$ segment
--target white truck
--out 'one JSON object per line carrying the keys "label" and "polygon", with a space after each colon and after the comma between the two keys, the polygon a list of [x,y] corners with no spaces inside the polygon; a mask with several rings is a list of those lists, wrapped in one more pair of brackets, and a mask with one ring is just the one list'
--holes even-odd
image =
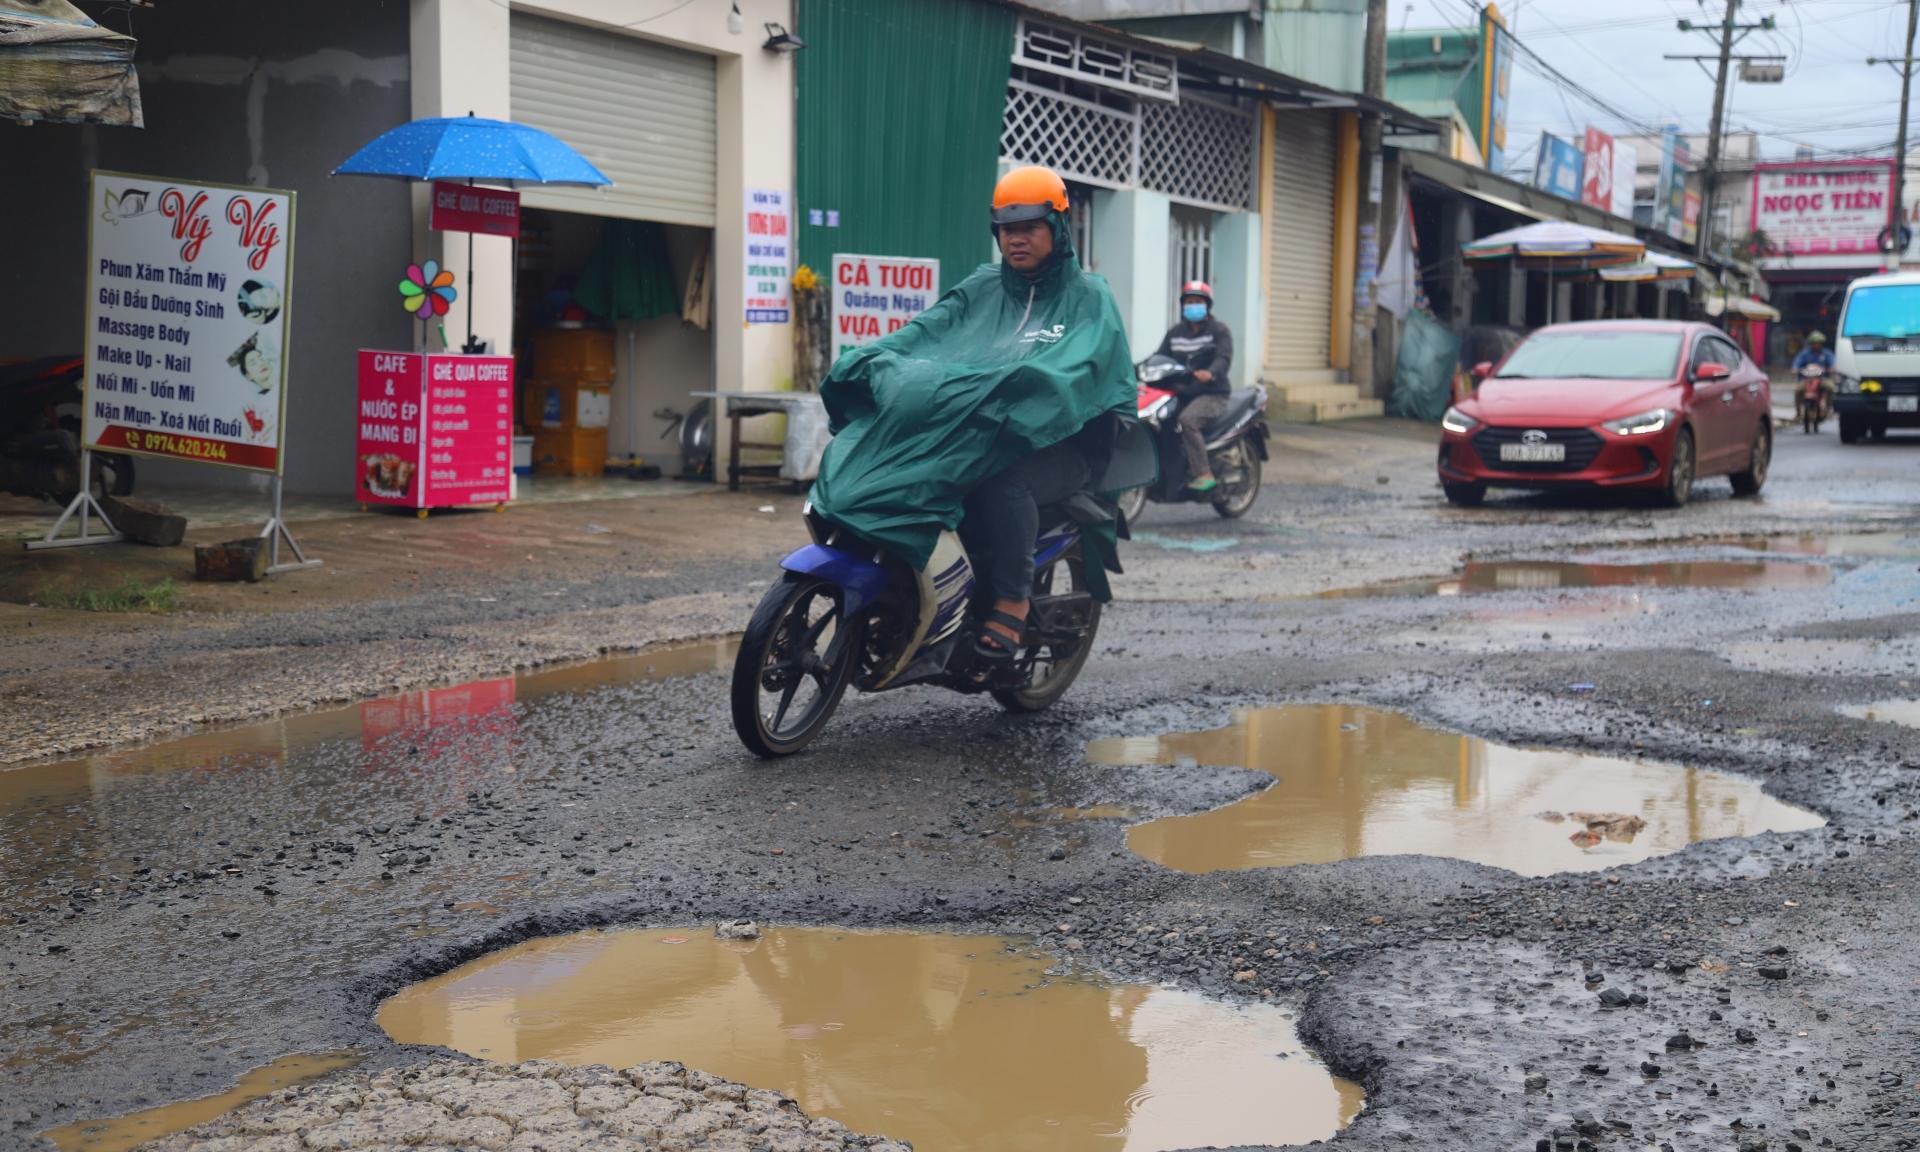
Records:
{"label": "white truck", "polygon": [[1920,427],[1920,271],[1871,275],[1854,280],[1848,287],[1835,344],[1834,370],[1839,380],[1834,400],[1842,443],[1856,443],[1865,438],[1882,439],[1889,427]]}

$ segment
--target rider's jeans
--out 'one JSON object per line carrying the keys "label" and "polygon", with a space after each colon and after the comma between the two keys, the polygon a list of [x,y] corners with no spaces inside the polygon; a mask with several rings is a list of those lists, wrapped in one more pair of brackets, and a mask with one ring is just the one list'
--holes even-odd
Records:
{"label": "rider's jeans", "polygon": [[1214,394],[1203,394],[1188,400],[1180,410],[1177,419],[1177,428],[1184,450],[1190,479],[1211,473],[1203,432],[1206,426],[1227,412],[1230,398]]}
{"label": "rider's jeans", "polygon": [[1071,443],[1061,442],[1028,456],[981,483],[967,496],[961,534],[977,567],[995,599],[1018,601],[1031,597],[1034,574],[1034,547],[1039,525],[1039,507],[1067,500],[1086,483],[1091,473],[1085,458]]}

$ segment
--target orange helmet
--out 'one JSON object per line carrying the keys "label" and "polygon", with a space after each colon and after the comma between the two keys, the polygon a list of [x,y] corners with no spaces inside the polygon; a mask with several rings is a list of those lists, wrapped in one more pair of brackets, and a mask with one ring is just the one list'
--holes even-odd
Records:
{"label": "orange helmet", "polygon": [[995,188],[992,206],[992,219],[995,224],[1007,224],[1044,218],[1051,211],[1067,212],[1070,205],[1065,182],[1050,169],[1039,166],[1027,166],[1012,170],[1000,179]]}
{"label": "orange helmet", "polygon": [[1212,289],[1207,282],[1200,280],[1192,280],[1183,285],[1180,291],[1180,298],[1182,302],[1189,296],[1200,296],[1211,306],[1214,300]]}

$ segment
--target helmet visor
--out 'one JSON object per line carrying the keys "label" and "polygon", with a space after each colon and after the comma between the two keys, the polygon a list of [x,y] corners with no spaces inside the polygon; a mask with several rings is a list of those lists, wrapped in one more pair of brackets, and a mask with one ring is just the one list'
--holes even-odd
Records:
{"label": "helmet visor", "polygon": [[1015,204],[992,209],[992,223],[997,224],[1009,224],[1044,219],[1054,208],[1048,203],[1043,202],[1032,204]]}

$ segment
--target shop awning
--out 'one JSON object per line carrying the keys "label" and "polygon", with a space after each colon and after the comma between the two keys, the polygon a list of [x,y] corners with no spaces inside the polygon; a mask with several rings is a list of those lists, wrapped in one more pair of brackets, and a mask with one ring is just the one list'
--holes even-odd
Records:
{"label": "shop awning", "polygon": [[0,118],[21,121],[89,122],[131,127],[144,127],[134,55],[137,40],[99,26],[66,0],[0,0]]}
{"label": "shop awning", "polygon": [[1753,320],[1778,321],[1782,318],[1780,312],[1771,306],[1754,299],[1740,296],[1715,294],[1705,297],[1705,310],[1709,316],[1726,315]]}

